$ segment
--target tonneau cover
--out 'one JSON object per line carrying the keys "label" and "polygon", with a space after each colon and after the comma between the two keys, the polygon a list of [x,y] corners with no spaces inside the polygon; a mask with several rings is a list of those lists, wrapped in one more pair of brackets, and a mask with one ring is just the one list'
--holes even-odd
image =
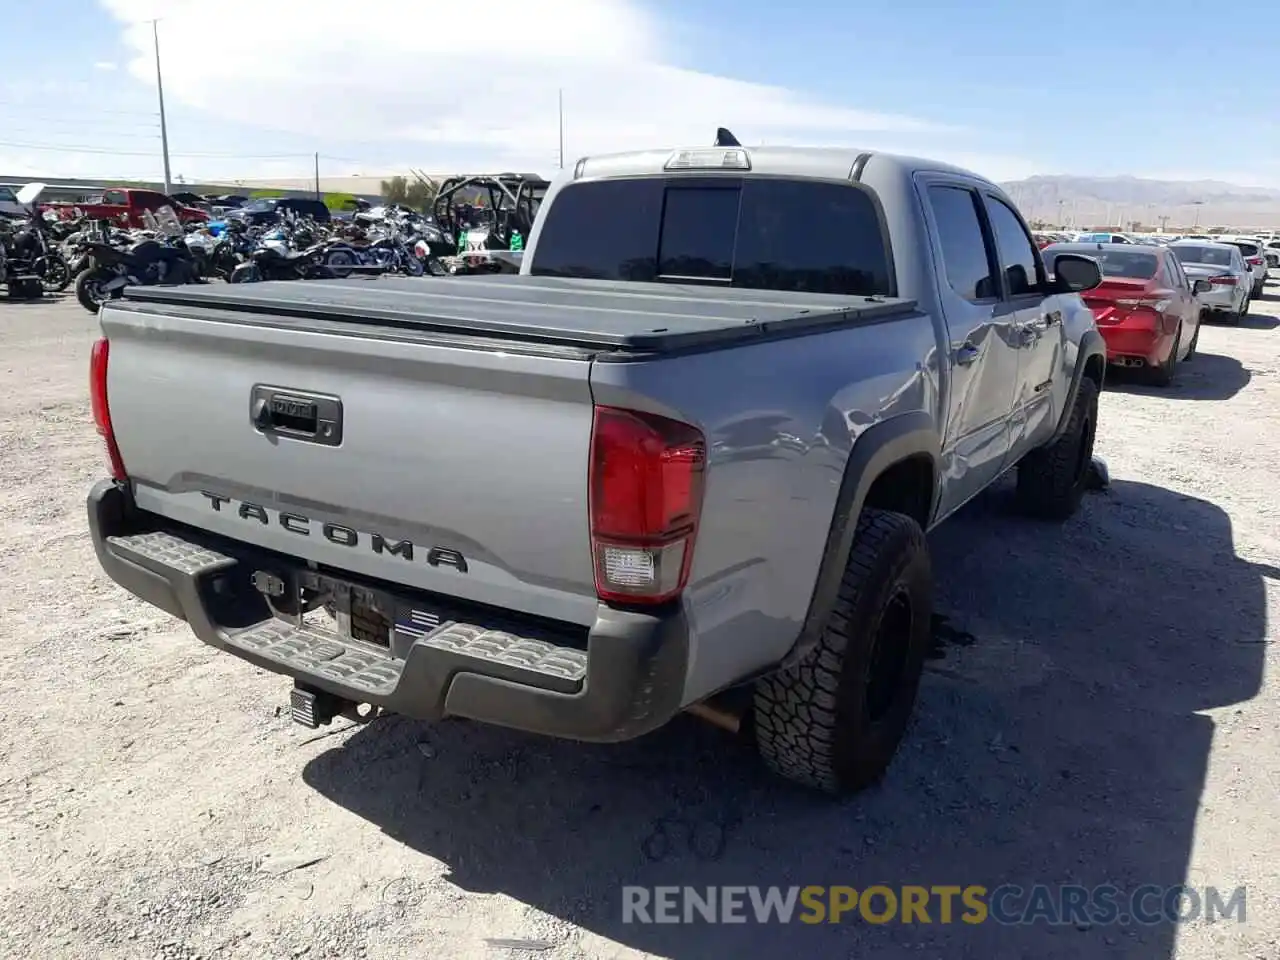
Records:
{"label": "tonneau cover", "polygon": [[753,338],[812,327],[882,319],[913,311],[915,301],[881,297],[858,297],[683,285],[505,275],[489,277],[423,278],[394,277],[126,288],[125,300],[139,303],[243,312],[324,320],[360,321],[452,333],[468,333],[578,347],[633,352],[659,352]]}

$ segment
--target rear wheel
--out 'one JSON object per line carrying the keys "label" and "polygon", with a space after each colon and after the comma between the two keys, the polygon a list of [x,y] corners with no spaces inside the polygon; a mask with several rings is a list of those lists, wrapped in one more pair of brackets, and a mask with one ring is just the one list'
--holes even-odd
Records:
{"label": "rear wheel", "polygon": [[1078,507],[1089,483],[1098,407],[1098,385],[1086,375],[1081,379],[1066,429],[1056,442],[1029,452],[1018,464],[1016,494],[1019,504],[1030,515],[1043,519],[1061,521],[1071,516]]}
{"label": "rear wheel", "polygon": [[69,286],[72,280],[69,264],[61,254],[56,252],[37,259],[34,265],[35,271],[40,278],[43,288],[49,292],[61,292]]}
{"label": "rear wheel", "polygon": [[356,259],[351,252],[340,248],[328,251],[324,257],[324,264],[335,278],[344,279],[351,275],[351,268],[356,266]]}
{"label": "rear wheel", "polygon": [[1156,386],[1167,387],[1172,383],[1176,374],[1182,329],[1180,324],[1168,355],[1165,361],[1157,366],[1150,368],[1150,379]]}
{"label": "rear wheel", "polygon": [[912,712],[931,635],[932,577],[926,541],[918,523],[903,514],[867,508],[861,514],[835,606],[814,649],[799,663],[758,681],[754,697],[754,730],[759,751],[769,768],[788,779],[835,795],[860,789],[878,780],[894,757]]}
{"label": "rear wheel", "polygon": [[115,277],[111,271],[101,268],[90,267],[82,271],[77,277],[75,283],[75,291],[77,299],[83,308],[92,313],[96,314],[103,303],[110,299],[112,295],[104,290],[104,285]]}

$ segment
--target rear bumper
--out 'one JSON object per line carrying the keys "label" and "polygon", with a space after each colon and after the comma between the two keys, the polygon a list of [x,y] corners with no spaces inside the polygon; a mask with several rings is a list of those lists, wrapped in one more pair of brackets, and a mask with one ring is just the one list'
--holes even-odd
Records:
{"label": "rear bumper", "polygon": [[[97,484],[88,495],[88,522],[96,553],[105,573],[129,592],[187,622],[199,640],[263,668],[293,677],[300,685],[358,703],[370,703],[399,714],[429,720],[451,715],[559,737],[605,742],[633,739],[662,725],[681,708],[689,645],[686,618],[678,608],[654,615],[601,606],[584,642],[570,626],[539,624],[524,635],[511,620],[471,612],[466,621],[454,616],[393,654],[277,618],[250,579],[257,569],[278,570],[297,561],[190,529],[137,509],[127,486],[107,480]],[[414,603],[431,604],[423,594]]]}
{"label": "rear bumper", "polygon": [[1236,287],[1217,286],[1208,293],[1199,295],[1199,301],[1202,309],[1218,312],[1230,312],[1234,310],[1240,298]]}
{"label": "rear bumper", "polygon": [[1113,362],[1122,357],[1129,358],[1141,358],[1152,364],[1159,364],[1167,355],[1172,336],[1158,331],[1149,326],[1130,326],[1122,323],[1098,327],[1105,343],[1108,362]]}

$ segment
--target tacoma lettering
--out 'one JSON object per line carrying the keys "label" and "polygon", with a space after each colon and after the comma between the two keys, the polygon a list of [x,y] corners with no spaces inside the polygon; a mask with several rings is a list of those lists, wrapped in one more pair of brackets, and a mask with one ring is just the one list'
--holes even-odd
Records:
{"label": "tacoma lettering", "polygon": [[[376,554],[394,556],[407,561],[413,561],[417,550],[426,563],[434,567],[449,566],[462,573],[468,572],[468,561],[458,550],[434,545],[421,552],[412,541],[393,539],[378,533],[364,533],[350,527],[329,522],[319,523],[320,534],[325,540],[338,546],[354,548],[366,547]],[[199,491],[215,512],[233,512],[242,519],[254,520],[264,525],[271,525],[271,516],[266,507],[246,501],[234,501],[229,497],[206,491]],[[301,536],[311,536],[316,522],[303,515],[291,512],[279,512],[274,521],[287,532]],[[223,506],[228,505],[229,509],[224,511]]]}

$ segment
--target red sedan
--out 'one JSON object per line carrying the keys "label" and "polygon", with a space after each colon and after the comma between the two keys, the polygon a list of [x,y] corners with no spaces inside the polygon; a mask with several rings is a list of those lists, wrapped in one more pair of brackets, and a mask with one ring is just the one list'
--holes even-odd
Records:
{"label": "red sedan", "polygon": [[1081,295],[1091,309],[1106,344],[1108,362],[1120,366],[1141,368],[1159,386],[1172,383],[1178,363],[1192,358],[1198,341],[1200,317],[1199,293],[1205,281],[1190,281],[1175,257],[1166,248],[1112,243],[1057,243],[1042,250],[1046,268],[1052,274],[1057,253],[1085,254],[1099,262],[1103,275],[1103,283]]}

